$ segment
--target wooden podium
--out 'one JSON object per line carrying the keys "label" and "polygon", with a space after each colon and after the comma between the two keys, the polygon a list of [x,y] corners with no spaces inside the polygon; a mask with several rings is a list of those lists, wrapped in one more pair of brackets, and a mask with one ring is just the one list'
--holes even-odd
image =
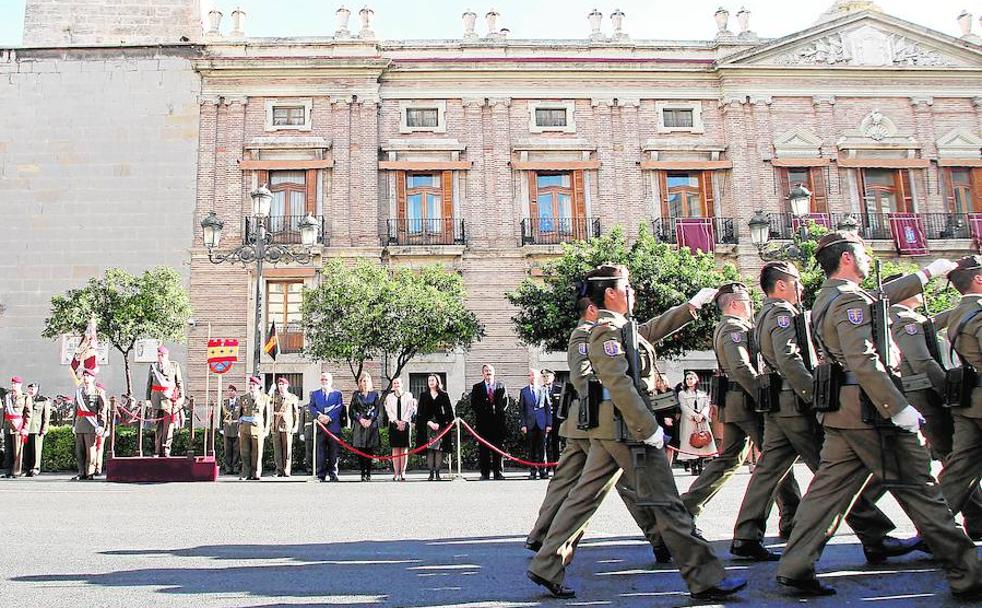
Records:
{"label": "wooden podium", "polygon": [[107,460],[106,481],[136,483],[216,481],[220,472],[214,455],[207,456],[137,457],[112,457]]}

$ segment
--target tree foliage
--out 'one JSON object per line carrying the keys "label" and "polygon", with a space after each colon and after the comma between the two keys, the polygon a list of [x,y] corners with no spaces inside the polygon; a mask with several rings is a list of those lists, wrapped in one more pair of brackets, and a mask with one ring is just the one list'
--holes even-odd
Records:
{"label": "tree foliage", "polygon": [[192,313],[189,295],[184,287],[180,274],[174,269],[164,266],[151,268],[138,277],[118,268],[109,268],[102,277],[92,277],[84,287],[69,290],[63,294],[52,297],[50,316],[46,319],[42,337],[53,338],[66,334],[82,335],[91,317],[96,319],[99,339],[107,341],[123,356],[126,380],[127,394],[132,394],[129,355],[134,348],[137,339],[148,338],[184,343],[187,337],[187,323]]}
{"label": "tree foliage", "polygon": [[[591,241],[565,245],[562,256],[543,265],[543,279],[528,278],[513,292],[508,294],[509,301],[519,309],[512,319],[518,336],[524,343],[553,351],[566,351],[569,336],[577,323],[575,282],[596,266],[605,263],[623,264],[628,267],[638,303],[633,313],[639,321],[644,321],[686,301],[702,287],[716,287],[725,282],[741,280],[733,264],[718,267],[713,254],[693,253],[687,248],[677,249],[669,244],[661,243],[643,225],[636,241],[629,244],[620,228]],[[659,355],[670,359],[687,351],[709,349],[713,324],[718,318],[712,306],[706,306],[698,319],[660,344]]]}
{"label": "tree foliage", "polygon": [[437,264],[416,269],[408,268],[391,269],[377,262],[363,261],[350,268],[338,260],[331,260],[323,268],[321,285],[303,291],[302,323],[306,337],[305,355],[312,359],[347,364],[354,379],[359,377],[366,361],[391,357],[394,363],[386,375],[389,385],[415,356],[444,350],[467,348],[483,337],[484,331],[475,314],[466,307],[464,283],[459,275]]}

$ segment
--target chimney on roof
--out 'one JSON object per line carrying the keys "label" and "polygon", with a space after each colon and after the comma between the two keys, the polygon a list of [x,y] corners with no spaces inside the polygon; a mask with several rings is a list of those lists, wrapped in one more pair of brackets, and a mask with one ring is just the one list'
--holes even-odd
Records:
{"label": "chimney on roof", "polygon": [[361,28],[359,32],[359,38],[369,40],[376,38],[372,27],[371,21],[375,12],[366,5],[359,11],[359,15],[361,22]]}
{"label": "chimney on roof", "polygon": [[462,15],[462,19],[464,27],[464,40],[472,40],[479,37],[475,31],[476,17],[478,16],[468,8]]}
{"label": "chimney on roof", "polygon": [[610,15],[611,23],[612,21],[613,31],[612,38],[616,41],[621,40],[625,40],[628,38],[627,34],[623,32],[623,21],[626,14],[618,8]]}
{"label": "chimney on roof", "polygon": [[231,13],[232,25],[232,29],[229,35],[233,38],[245,38],[245,29],[244,31],[246,13],[238,7]]}
{"label": "chimney on roof", "polygon": [[602,41],[605,37],[601,31],[601,27],[603,15],[595,7],[588,15],[588,20],[591,31],[589,37],[590,41]]}

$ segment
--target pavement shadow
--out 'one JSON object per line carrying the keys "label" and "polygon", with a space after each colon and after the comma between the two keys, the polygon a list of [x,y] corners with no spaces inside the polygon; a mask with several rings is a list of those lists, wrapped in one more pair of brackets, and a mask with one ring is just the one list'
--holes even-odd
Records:
{"label": "pavement shadow", "polygon": [[[377,540],[308,544],[239,544],[198,546],[178,549],[107,551],[103,556],[167,558],[166,566],[88,574],[41,574],[12,578],[17,582],[57,584],[82,584],[112,588],[155,587],[159,593],[198,596],[194,605],[205,605],[208,597],[241,600],[239,604],[265,608],[292,606],[450,606],[519,608],[544,604],[561,605],[526,579],[525,572],[531,554],[523,548],[523,538],[515,536],[402,540]],[[584,540],[568,573],[567,582],[579,591],[577,599],[564,605],[667,607],[701,605],[691,600],[676,567],[654,564],[649,546],[634,537],[606,537]],[[814,602],[823,606],[873,600],[880,606],[943,606],[951,602],[943,574],[929,558],[906,557],[878,567],[866,566],[858,544],[837,544],[828,546],[820,566],[826,581],[839,588],[839,596]],[[799,601],[783,594],[774,583],[776,563],[751,564],[728,559],[727,543],[716,542],[714,548],[730,572],[748,576],[752,584],[737,603],[747,606],[782,606]],[[194,562],[174,568],[175,558]]]}

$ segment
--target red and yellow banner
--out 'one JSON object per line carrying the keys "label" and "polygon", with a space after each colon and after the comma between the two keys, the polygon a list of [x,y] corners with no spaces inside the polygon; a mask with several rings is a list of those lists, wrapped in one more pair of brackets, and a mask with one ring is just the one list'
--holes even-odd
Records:
{"label": "red and yellow banner", "polygon": [[210,371],[217,374],[222,374],[227,373],[238,360],[238,339],[231,339],[214,338],[208,340],[207,361]]}

